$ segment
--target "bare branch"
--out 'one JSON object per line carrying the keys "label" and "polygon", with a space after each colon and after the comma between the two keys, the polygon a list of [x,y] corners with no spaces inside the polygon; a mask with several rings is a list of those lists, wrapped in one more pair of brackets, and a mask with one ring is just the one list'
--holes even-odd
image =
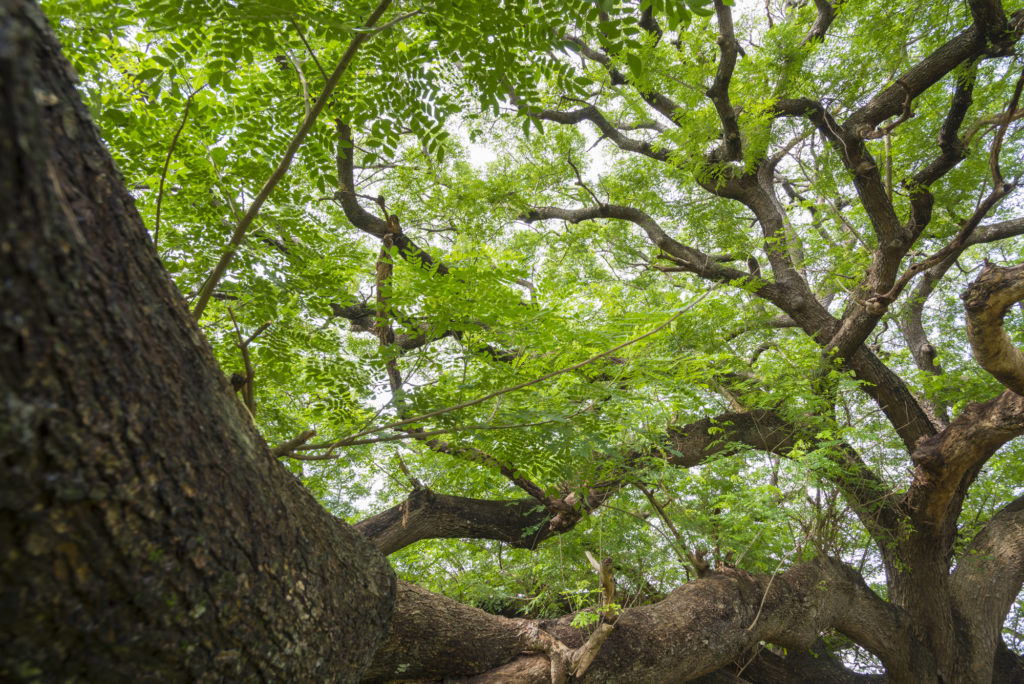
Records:
{"label": "bare branch", "polygon": [[593,123],[604,136],[622,150],[643,155],[662,162],[667,162],[671,156],[669,150],[663,147],[654,148],[649,143],[629,137],[623,134],[621,129],[607,120],[596,107],[591,105],[573,111],[539,110],[521,107],[520,111],[524,114],[538,119],[551,121],[559,124],[572,125],[587,121]]}
{"label": "bare branch", "polygon": [[722,124],[724,140],[724,160],[738,160],[742,158],[742,147],[737,117],[729,96],[729,85],[738,56],[739,46],[734,33],[731,9],[721,0],[713,0],[719,27],[719,35],[717,41],[721,55],[713,83],[706,93],[713,103]]}

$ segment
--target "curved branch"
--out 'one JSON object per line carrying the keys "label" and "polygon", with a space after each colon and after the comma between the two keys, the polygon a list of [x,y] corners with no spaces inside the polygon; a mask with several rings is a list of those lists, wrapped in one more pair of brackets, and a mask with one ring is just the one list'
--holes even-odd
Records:
{"label": "curved branch", "polygon": [[[668,430],[663,455],[670,464],[686,467],[698,465],[710,456],[721,453],[732,443],[739,443],[754,449],[787,457],[800,439],[812,448],[821,443],[810,430],[803,430],[770,410],[758,409],[747,412],[726,413]],[[826,473],[826,477],[839,488],[871,535],[878,541],[885,539],[898,519],[899,513],[894,502],[891,489],[867,466],[854,448],[846,443],[827,448],[825,455],[837,468]]]}
{"label": "curved branch", "polygon": [[[749,273],[722,265],[711,256],[676,241],[668,235],[653,218],[637,208],[603,204],[599,206],[570,209],[551,207],[535,208],[519,219],[528,222],[553,218],[574,222],[599,218],[612,218],[629,221],[641,227],[655,245],[668,254],[681,269],[718,282],[749,281],[755,278]],[[901,378],[861,344],[844,360],[862,383],[862,389],[877,402],[910,452],[919,439],[935,434],[935,427]],[[757,279],[753,292],[772,303],[791,317],[808,336],[822,344],[833,338],[838,322],[812,297],[778,283]]]}
{"label": "curved branch", "polygon": [[[981,28],[975,24],[948,41],[900,76],[892,86],[888,87],[851,115],[845,124],[854,130],[873,129],[884,120],[901,112],[907,97],[914,99],[962,63],[980,56],[985,52],[987,28]],[[1013,30],[1006,33],[1003,40],[1010,39],[1014,41],[1020,38],[1024,16],[1024,10],[1017,10],[1009,22]],[[977,5],[988,0],[977,0]]]}
{"label": "curved branch", "polygon": [[940,153],[937,157],[914,174],[911,183],[903,182],[910,188],[911,216],[909,227],[913,241],[917,239],[931,220],[934,199],[929,186],[939,180],[966,158],[969,142],[959,136],[959,131],[968,112],[973,103],[973,93],[977,75],[976,64],[972,64],[967,73],[957,78],[955,88],[946,117],[937,137]]}
{"label": "curved branch", "polygon": [[828,0],[813,0],[817,11],[817,15],[811,28],[801,42],[801,46],[805,46],[809,43],[822,40],[835,19],[836,7]]}
{"label": "curved branch", "polygon": [[[904,614],[875,595],[854,571],[836,560],[823,559],[793,566],[779,575],[753,575],[730,567],[680,587],[658,604],[623,610],[582,682],[634,681],[639,682],[685,681],[726,666],[762,641],[803,651],[814,644],[823,631],[836,628],[879,657],[895,681],[909,681],[919,677],[934,678],[934,664],[916,639]],[[400,581],[391,631],[369,669],[368,680],[440,678],[453,675],[478,675],[473,682],[551,681],[549,658],[525,653],[544,641],[566,650],[580,647],[584,635],[568,626],[569,617],[557,621],[512,619],[495,616]]]}
{"label": "curved branch", "polygon": [[[950,253],[939,263],[925,271],[909,299],[905,312],[899,323],[900,328],[917,368],[940,376],[944,371],[935,361],[936,349],[929,341],[923,325],[923,313],[924,307],[938,283],[961,255],[969,246],[989,243],[1024,234],[1024,219],[1018,218],[1001,222],[980,226],[970,233],[959,248]],[[938,402],[934,406],[937,416],[944,424],[948,424],[949,420],[944,403]]]}
{"label": "curved branch", "polygon": [[[424,539],[439,538],[475,538],[500,540],[518,548],[534,549],[547,538],[571,530],[586,515],[599,507],[618,490],[629,475],[621,468],[611,479],[591,486],[588,495],[579,501],[573,493],[560,500],[549,496],[538,486],[516,474],[515,469],[499,463],[483,452],[435,439],[423,439],[435,451],[497,467],[507,478],[532,496],[533,500],[507,501],[472,499],[439,494],[428,489],[414,490],[404,502],[354,525],[386,555]],[[774,412],[761,409],[755,411],[726,413],[667,430],[663,442],[647,453],[629,452],[623,462],[631,464],[651,453],[661,455],[670,465],[686,468],[698,465],[738,443],[760,451],[788,456],[800,438],[813,446],[817,441],[812,434],[802,435],[799,427],[784,420]],[[864,462],[851,446],[842,443],[826,453],[838,468],[827,477],[838,486],[873,536],[881,540],[894,523],[897,516],[890,490]]]}
{"label": "curved branch", "polygon": [[510,500],[489,500],[458,497],[437,493],[425,487],[412,492],[406,500],[378,514],[356,523],[353,527],[373,543],[385,556],[421,540],[443,538],[490,539],[505,542],[516,548],[535,549],[540,542],[556,533],[546,524],[552,517],[544,506],[532,499]]}
{"label": "curved branch", "polygon": [[963,297],[966,311],[967,335],[975,358],[981,367],[991,374],[1005,386],[1018,394],[1024,394],[1024,353],[1015,345],[1006,332],[1003,323],[1003,318],[1013,304],[1024,299],[1024,264],[1009,268],[1004,268],[987,263],[977,278],[968,288]]}
{"label": "curved branch", "polygon": [[356,197],[354,175],[353,142],[351,128],[344,122],[339,119],[336,123],[339,141],[336,161],[339,181],[339,189],[335,195],[345,214],[354,227],[381,240],[390,235],[401,256],[407,260],[414,258],[425,268],[434,270],[440,275],[447,275],[449,271],[448,267],[417,246],[399,227],[396,234],[392,229],[390,223],[374,215],[363,208]]}
{"label": "curved branch", "polygon": [[670,157],[669,150],[660,146],[656,148],[644,141],[631,138],[622,133],[622,129],[609,121],[596,107],[592,105],[571,111],[547,110],[540,110],[521,107],[520,111],[526,115],[537,119],[546,120],[565,125],[573,125],[586,121],[593,123],[604,136],[622,150],[639,154],[666,163]]}
{"label": "curved branch", "polygon": [[[518,219],[528,223],[541,220],[560,219],[573,223],[600,218],[608,218],[628,221],[642,228],[652,243],[671,257],[674,264],[687,271],[716,282],[750,281],[753,277],[750,273],[726,266],[712,256],[677,241],[667,234],[657,221],[640,209],[627,206],[603,204],[596,206],[573,209],[554,207],[536,207]],[[790,300],[788,293],[777,284],[758,279],[757,284],[753,289],[754,293],[782,307],[783,303]]]}
{"label": "curved branch", "polygon": [[742,145],[737,117],[729,96],[729,86],[738,56],[739,44],[735,37],[731,9],[721,0],[713,0],[719,27],[719,34],[717,41],[721,55],[714,80],[706,94],[712,101],[722,125],[724,141],[723,150],[725,160],[740,160],[742,156]]}
{"label": "curved branch", "polygon": [[1024,396],[1007,391],[996,398],[982,404],[970,404],[940,433],[921,442],[910,456],[916,467],[913,482],[907,493],[907,502],[917,529],[937,538],[948,547],[955,533],[955,524],[968,488],[984,464],[1001,446],[1024,433]]}
{"label": "curved branch", "polygon": [[[592,48],[579,38],[571,36],[565,39],[573,43],[584,57],[602,65],[609,74],[612,85],[621,85],[627,83],[626,77],[611,65],[611,60],[607,55]],[[680,112],[684,111],[681,106],[664,94],[653,91],[642,91],[638,90],[640,95],[649,106],[677,126]]]}
{"label": "curved branch", "polygon": [[353,34],[348,47],[330,77],[324,85],[321,94],[306,115],[290,142],[282,158],[254,199],[246,213],[239,221],[219,260],[201,288],[193,312],[195,319],[200,319],[216,286],[224,275],[247,231],[273,190],[286,174],[295,155],[331,96],[333,91],[356,55],[360,47],[372,35],[366,30],[373,27],[390,6],[392,0],[382,0],[363,25]]}

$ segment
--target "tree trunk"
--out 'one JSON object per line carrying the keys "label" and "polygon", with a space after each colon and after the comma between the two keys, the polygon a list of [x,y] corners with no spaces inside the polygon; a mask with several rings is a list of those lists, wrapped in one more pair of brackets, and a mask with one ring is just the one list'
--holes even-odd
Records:
{"label": "tree trunk", "polygon": [[[565,618],[548,621],[496,617],[411,585],[400,584],[375,546],[326,512],[271,455],[218,368],[203,336],[160,263],[127,191],[73,87],[73,75],[37,7],[26,0],[0,1],[0,317],[0,681],[384,681],[465,677],[477,682],[564,682],[590,641]],[[938,434],[916,403],[896,402],[910,390],[877,382],[874,396],[899,427],[917,468],[908,493],[894,505],[873,491],[881,487],[850,446],[841,459],[857,483],[842,483],[870,532],[883,542],[908,519],[908,539],[891,544],[889,601],[882,601],[849,566],[824,557],[764,576],[725,566],[672,592],[659,603],[623,610],[579,681],[598,682],[868,682],[876,678],[850,672],[820,649],[822,633],[839,632],[879,657],[891,682],[1021,681],[1022,663],[999,638],[1001,625],[1024,580],[1024,497],[1002,509],[977,536],[951,576],[949,554],[963,498],[987,458],[1024,431],[1024,399],[1013,392],[968,408]],[[571,526],[529,500],[506,502],[452,497],[424,490],[358,526],[380,549],[390,551],[430,536],[496,538],[525,549]],[[1024,388],[1024,356],[1013,356],[1009,338],[992,335],[1008,305],[1024,297],[1024,271],[987,268],[967,305],[980,363],[1013,390]],[[730,433],[760,450],[783,453],[797,434],[750,411],[729,421]],[[669,435],[675,466],[699,464],[708,454],[711,421]],[[860,346],[847,359],[862,378],[884,378],[889,369]],[[821,306],[799,321],[808,333],[835,326]],[[866,327],[854,320],[834,345],[858,346]],[[896,95],[873,99],[862,117],[879,118]],[[773,205],[763,209],[765,224],[781,226],[772,216]],[[989,16],[984,2],[972,3],[975,16]],[[779,272],[794,271],[779,252]]]}
{"label": "tree trunk", "polygon": [[269,452],[219,370],[207,344],[161,264],[120,177],[71,83],[74,76],[37,7],[23,0],[0,0],[0,403],[0,679],[7,681],[354,681],[365,669],[390,620],[395,580],[384,558],[365,539],[325,512]]}

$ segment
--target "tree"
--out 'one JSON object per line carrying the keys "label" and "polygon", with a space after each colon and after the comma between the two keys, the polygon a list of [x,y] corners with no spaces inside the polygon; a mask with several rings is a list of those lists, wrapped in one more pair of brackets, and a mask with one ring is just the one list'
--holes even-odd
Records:
{"label": "tree", "polygon": [[[418,680],[474,675],[477,681],[864,681],[1021,681],[1018,597],[1024,580],[1019,436],[1024,432],[1024,363],[1011,308],[1024,298],[1018,206],[1022,73],[1015,57],[1024,11],[993,0],[968,0],[962,8],[876,3],[772,3],[735,18],[730,5],[689,3],[314,3],[56,4],[47,7],[82,79],[80,87],[135,197],[128,193],[70,83],[68,70],[37,9],[22,0],[5,0],[0,8],[0,196],[10,211],[0,238],[3,311],[2,660],[5,679],[153,679]],[[489,140],[497,150],[486,168],[467,152]]]}

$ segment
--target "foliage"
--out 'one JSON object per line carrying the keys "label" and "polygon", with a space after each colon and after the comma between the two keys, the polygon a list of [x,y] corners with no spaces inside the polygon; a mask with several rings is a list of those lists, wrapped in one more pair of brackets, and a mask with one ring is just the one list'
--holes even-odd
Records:
{"label": "foliage", "polygon": [[[423,541],[390,557],[401,576],[490,610],[545,617],[580,610],[597,602],[584,551],[613,556],[623,605],[655,601],[694,573],[687,552],[702,549],[717,562],[766,573],[824,552],[848,560],[884,593],[880,555],[839,489],[835,452],[852,444],[885,484],[906,487],[907,456],[894,429],[847,370],[822,368],[820,345],[799,329],[772,325],[779,312],[753,294],[755,277],[711,286],[697,275],[659,271],[670,264],[637,226],[622,220],[519,221],[532,208],[616,204],[642,208],[680,242],[743,268],[749,256],[767,268],[766,247],[747,209],[700,187],[725,182],[706,157],[721,135],[721,121],[705,93],[716,77],[718,25],[709,6],[696,1],[593,2],[438,0],[396,3],[368,40],[237,254],[201,322],[226,373],[245,371],[238,340],[270,324],[247,348],[255,375],[256,421],[270,445],[314,427],[325,444],[390,422],[466,402],[578,363],[650,331],[688,306],[667,329],[568,373],[417,424],[459,446],[447,454],[401,432],[382,432],[402,439],[331,449],[332,461],[286,461],[325,506],[353,522],[403,501],[416,480],[440,492],[480,498],[522,498],[501,467],[534,481],[550,496],[585,495],[599,483],[618,476],[622,486],[571,531],[530,552],[494,542]],[[334,65],[375,3],[280,0],[191,2],[52,0],[44,4],[82,78],[81,86],[173,278],[186,297],[195,296]],[[789,226],[781,241],[818,297],[838,316],[878,245],[840,157],[803,118],[779,119],[769,113],[782,98],[815,96],[839,119],[971,21],[960,4],[843,2],[826,42],[801,40],[815,19],[814,3],[774,3],[735,12],[742,47],[730,89],[748,165],[778,152],[794,193],[783,199]],[[944,374],[925,373],[908,353],[899,322],[914,296],[910,287],[866,342],[917,394],[956,415],[971,401],[987,400],[1001,388],[972,361],[958,297],[985,260],[1019,261],[1019,239],[968,248],[929,298],[924,321]],[[336,118],[354,129],[357,191],[364,206],[399,217],[404,231],[451,272],[445,277],[394,249],[390,313],[398,336],[445,330],[443,337],[408,350],[387,347],[337,314],[337,308],[365,302],[373,310],[379,241],[353,225],[339,205]],[[977,125],[966,161],[933,185],[934,217],[910,261],[944,246],[987,189],[989,147],[1017,76],[1005,61],[974,64],[978,83],[967,125]],[[666,429],[737,408],[777,410],[807,435],[785,458],[723,441],[717,456],[689,469],[674,466],[662,445]],[[898,182],[921,169],[961,72],[915,101],[913,117],[867,148],[892,168],[894,206],[907,214],[914,189]],[[985,469],[967,501],[960,524],[976,528],[1020,489],[1021,446],[1011,442]],[[619,149],[590,125],[565,126],[525,114],[589,104],[657,151],[670,150],[670,164]],[[1020,133],[1010,126],[1001,155],[1006,179],[1024,173]],[[645,95],[664,93],[679,109],[654,122]],[[664,22],[658,37],[633,20],[648,8]],[[1011,196],[985,222],[1012,217],[1020,204]],[[406,383],[392,392],[385,368],[396,362]],[[587,49],[600,50],[608,64],[585,58]]]}

